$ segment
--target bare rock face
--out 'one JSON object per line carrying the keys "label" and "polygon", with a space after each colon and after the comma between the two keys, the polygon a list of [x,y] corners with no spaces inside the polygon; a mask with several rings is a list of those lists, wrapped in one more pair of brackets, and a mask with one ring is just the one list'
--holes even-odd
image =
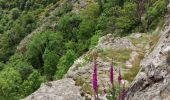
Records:
{"label": "bare rock face", "polygon": [[46,83],[41,85],[41,87],[35,92],[29,96],[24,99],[25,100],[83,100],[83,98],[80,94],[79,88],[76,85],[75,87],[75,83],[72,79],[66,78],[61,80],[60,80]]}
{"label": "bare rock face", "polygon": [[166,22],[164,30],[161,32],[161,36],[156,46],[152,52],[143,59],[141,63],[141,67],[142,67],[140,71],[134,80],[127,92],[126,99],[127,100],[166,100],[170,100],[170,63],[168,59],[169,59],[170,45],[170,17],[168,17]]}
{"label": "bare rock face", "polygon": [[98,42],[97,49],[107,50],[108,49],[113,49],[114,50],[124,48],[128,49],[132,49],[135,48],[133,44],[131,42],[127,37],[121,38],[115,38],[111,35],[113,34],[108,34],[108,35],[101,37]]}

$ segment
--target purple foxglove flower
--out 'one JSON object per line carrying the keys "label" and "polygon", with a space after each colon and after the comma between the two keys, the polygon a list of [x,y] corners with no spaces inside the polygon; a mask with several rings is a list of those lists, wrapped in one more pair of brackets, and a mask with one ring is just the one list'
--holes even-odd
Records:
{"label": "purple foxglove flower", "polygon": [[97,91],[97,86],[98,88],[97,81],[97,74],[93,73],[93,87],[94,91]]}
{"label": "purple foxglove flower", "polygon": [[109,74],[111,84],[113,84],[114,75],[113,68],[113,64],[111,62],[110,71],[109,69],[110,74],[110,76]]}
{"label": "purple foxglove flower", "polygon": [[94,66],[92,76],[92,81],[93,89],[96,93],[97,91],[98,84],[97,75],[97,67],[96,60],[94,60]]}

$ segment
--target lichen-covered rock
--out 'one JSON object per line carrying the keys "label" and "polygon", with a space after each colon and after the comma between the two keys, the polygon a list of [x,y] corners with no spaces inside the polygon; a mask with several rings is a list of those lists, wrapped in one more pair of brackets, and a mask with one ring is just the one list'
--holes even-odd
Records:
{"label": "lichen-covered rock", "polygon": [[165,29],[161,32],[161,36],[157,44],[152,52],[143,59],[141,63],[141,67],[142,67],[140,71],[134,80],[127,92],[126,96],[126,100],[166,100],[170,100],[170,64],[167,60],[167,53],[170,52],[170,25],[169,20],[170,22],[170,17],[166,19],[169,21],[166,21],[165,25]]}
{"label": "lichen-covered rock", "polygon": [[46,83],[42,84],[40,88],[35,92],[29,96],[24,99],[25,100],[83,100],[83,98],[80,94],[79,87],[75,86],[75,82],[71,79],[67,78],[60,80]]}

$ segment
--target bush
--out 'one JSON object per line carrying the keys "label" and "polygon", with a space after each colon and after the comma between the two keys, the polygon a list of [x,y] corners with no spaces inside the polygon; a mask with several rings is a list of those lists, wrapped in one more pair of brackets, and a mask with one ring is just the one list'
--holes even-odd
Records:
{"label": "bush", "polygon": [[18,90],[19,90],[19,87],[22,81],[21,76],[18,71],[17,71],[13,68],[11,67],[7,67],[9,68],[6,68],[0,72],[0,98],[6,100],[12,99],[14,100],[18,100],[20,97]]}
{"label": "bush", "polygon": [[86,8],[81,11],[80,14],[83,19],[93,19],[98,17],[100,13],[100,8],[98,4],[96,3],[91,3],[93,4],[88,4],[90,5],[86,6]]}
{"label": "bush", "polygon": [[[35,68],[38,68],[42,70],[42,66],[44,65],[43,55],[46,49],[48,49],[51,53],[51,51],[55,51],[56,53],[56,55],[62,55],[64,53],[62,41],[63,41],[62,35],[59,33],[46,32],[38,34],[32,39],[32,40],[27,47],[27,50],[26,55],[28,59]],[[44,59],[46,59],[45,57]]]}
{"label": "bush", "polygon": [[88,39],[92,36],[95,31],[95,27],[96,25],[94,20],[89,20],[91,19],[87,20],[84,20],[80,23],[78,35],[77,34],[78,38],[79,39],[83,40]]}
{"label": "bush", "polygon": [[5,64],[1,62],[0,63],[0,71],[3,69]]}
{"label": "bush", "polygon": [[100,37],[101,32],[99,31],[97,31],[96,34],[91,37],[90,41],[91,43],[90,44],[90,48],[93,49],[97,44]]}
{"label": "bush", "polygon": [[13,20],[15,20],[20,16],[20,12],[18,8],[13,8],[11,11],[11,16]]}
{"label": "bush", "polygon": [[69,69],[73,63],[76,57],[76,55],[74,51],[70,50],[68,50],[66,54],[61,57],[58,64],[57,65],[57,70],[55,75],[55,79],[61,79],[64,75]]}
{"label": "bush", "polygon": [[59,58],[59,55],[58,57],[57,52],[48,50],[49,49],[46,49],[43,55],[43,59],[44,63],[43,67],[44,69],[44,73],[47,78],[47,80],[52,80],[53,78],[54,73],[55,75],[56,70],[56,66],[58,62]]}
{"label": "bush", "polygon": [[58,30],[62,32],[63,32],[63,37],[66,39],[70,39],[68,40],[74,39],[72,40],[76,39],[76,33],[74,32],[78,27],[81,21],[80,17],[76,15],[72,15],[68,16],[65,16],[60,19],[58,25]]}

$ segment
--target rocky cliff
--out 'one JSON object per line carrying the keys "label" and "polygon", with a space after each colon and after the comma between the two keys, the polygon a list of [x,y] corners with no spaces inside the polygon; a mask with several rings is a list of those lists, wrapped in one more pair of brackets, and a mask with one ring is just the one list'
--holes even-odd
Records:
{"label": "rocky cliff", "polygon": [[[170,15],[168,15],[165,23],[164,28],[160,34],[161,36],[157,44],[151,53],[144,58],[141,62],[141,67],[140,71],[134,80],[127,92],[126,99],[127,100],[139,100],[140,97],[140,100],[170,100]],[[168,10],[170,11],[170,3],[168,6]]]}

